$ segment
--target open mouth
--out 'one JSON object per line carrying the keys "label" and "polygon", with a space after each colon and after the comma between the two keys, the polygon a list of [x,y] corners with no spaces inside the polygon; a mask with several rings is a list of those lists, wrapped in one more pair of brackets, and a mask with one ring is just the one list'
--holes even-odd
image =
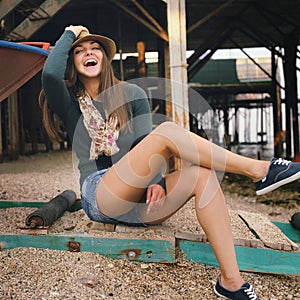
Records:
{"label": "open mouth", "polygon": [[98,62],[94,59],[90,59],[86,61],[85,60],[84,66],[89,67],[89,66],[93,66],[97,65]]}

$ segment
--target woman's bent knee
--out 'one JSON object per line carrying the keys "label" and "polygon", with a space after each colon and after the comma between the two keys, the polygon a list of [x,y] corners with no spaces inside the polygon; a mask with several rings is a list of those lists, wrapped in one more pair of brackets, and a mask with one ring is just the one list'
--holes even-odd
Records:
{"label": "woman's bent knee", "polygon": [[171,121],[165,121],[156,127],[153,132],[155,132],[163,134],[169,133],[173,131],[177,130],[178,133],[178,129],[180,126],[175,123]]}

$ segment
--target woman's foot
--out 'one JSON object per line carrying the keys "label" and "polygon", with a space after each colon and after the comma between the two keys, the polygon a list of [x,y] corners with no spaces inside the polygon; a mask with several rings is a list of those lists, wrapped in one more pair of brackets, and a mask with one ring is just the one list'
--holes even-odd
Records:
{"label": "woman's foot", "polygon": [[256,195],[262,195],[266,193],[270,192],[278,188],[283,185],[287,184],[300,178],[300,163],[296,163],[280,158],[272,158],[270,162],[269,168],[266,176],[259,180],[254,182],[256,189]]}
{"label": "woman's foot", "polygon": [[214,290],[215,294],[221,297],[226,299],[239,300],[259,300],[259,299],[256,295],[252,286],[252,285],[247,282],[242,285],[239,289],[235,290],[229,290],[223,287],[220,282],[220,278],[218,278],[217,282],[214,287]]}

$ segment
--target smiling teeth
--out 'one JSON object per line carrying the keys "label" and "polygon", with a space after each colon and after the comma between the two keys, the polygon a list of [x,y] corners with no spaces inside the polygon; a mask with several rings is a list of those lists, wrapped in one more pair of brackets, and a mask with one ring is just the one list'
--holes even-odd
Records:
{"label": "smiling teeth", "polygon": [[96,65],[97,63],[97,61],[93,59],[91,59],[87,60],[84,64],[85,66],[92,65]]}

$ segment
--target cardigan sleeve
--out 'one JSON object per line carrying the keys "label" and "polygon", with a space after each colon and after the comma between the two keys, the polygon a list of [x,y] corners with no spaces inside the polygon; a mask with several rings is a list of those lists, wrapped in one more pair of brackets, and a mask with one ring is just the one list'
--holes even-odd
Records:
{"label": "cardigan sleeve", "polygon": [[71,103],[71,97],[64,80],[64,76],[68,57],[71,46],[76,37],[72,31],[66,30],[62,35],[56,43],[54,48],[50,53],[45,63],[42,73],[42,83],[46,98],[49,105],[54,112],[62,119],[66,113]]}

